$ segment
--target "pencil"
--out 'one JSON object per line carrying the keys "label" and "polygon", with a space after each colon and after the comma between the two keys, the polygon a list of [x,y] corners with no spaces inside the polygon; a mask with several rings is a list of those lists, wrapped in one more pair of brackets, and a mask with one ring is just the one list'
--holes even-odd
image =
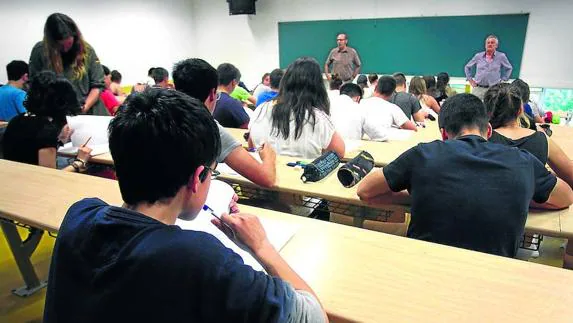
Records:
{"label": "pencil", "polygon": [[84,147],[88,144],[92,137],[90,136],[86,141],[81,147]]}

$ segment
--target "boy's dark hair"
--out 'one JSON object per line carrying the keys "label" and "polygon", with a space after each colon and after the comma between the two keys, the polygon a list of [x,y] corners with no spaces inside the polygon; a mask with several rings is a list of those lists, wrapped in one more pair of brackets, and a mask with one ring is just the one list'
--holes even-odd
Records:
{"label": "boy's dark hair", "polygon": [[109,68],[107,66],[103,65],[101,65],[105,76],[110,75],[110,73],[111,73]]}
{"label": "boy's dark hair", "polygon": [[284,76],[284,71],[281,69],[274,69],[270,74],[270,87],[274,89],[278,89],[283,76]]}
{"label": "boy's dark hair", "polygon": [[521,100],[522,100],[524,105],[530,101],[530,89],[528,83],[520,79],[515,79],[511,84],[512,87],[516,88],[519,92],[521,96]]}
{"label": "boy's dark hair", "polygon": [[362,98],[363,94],[363,90],[362,89],[358,84],[351,83],[347,83],[343,85],[342,85],[340,89],[340,95],[346,95],[352,98],[354,97],[358,97]]}
{"label": "boy's dark hair", "polygon": [[203,102],[207,99],[212,90],[217,88],[218,82],[218,77],[217,70],[204,60],[197,58],[191,58],[176,63],[173,69],[173,79],[176,90],[180,91]]}
{"label": "boy's dark hair", "polygon": [[167,70],[165,68],[159,67],[155,67],[157,68],[153,68],[152,74],[152,78],[153,78],[156,84],[157,84],[169,78],[169,74]]}
{"label": "boy's dark hair", "polygon": [[479,98],[471,94],[462,93],[447,99],[441,109],[439,116],[439,127],[445,129],[446,132],[455,136],[459,135],[463,128],[478,128],[481,134],[487,134],[488,124],[488,117],[483,103]]}
{"label": "boy's dark hair", "polygon": [[516,120],[522,105],[521,93],[516,86],[505,83],[501,83],[493,86],[488,89],[484,96],[484,102],[488,116],[493,129],[496,129]]}
{"label": "boy's dark hair", "polygon": [[112,72],[111,70],[111,80],[112,82],[121,83],[122,78],[122,74],[118,71],[117,70],[113,70]]}
{"label": "boy's dark hair", "polygon": [[398,72],[392,75],[393,77],[396,81],[396,86],[406,86],[406,79],[405,74]]}
{"label": "boy's dark hair", "polygon": [[233,65],[229,63],[224,63],[219,65],[217,69],[218,79],[218,84],[226,86],[230,84],[233,80],[240,81],[241,75],[240,71]]}
{"label": "boy's dark hair", "polygon": [[356,84],[361,85],[367,86],[368,84],[367,76],[363,74],[362,74],[358,76],[356,80]]}
{"label": "boy's dark hair", "polygon": [[53,121],[58,127],[63,126],[67,123],[66,116],[71,115],[75,115],[80,112],[80,105],[74,89],[72,85],[66,78],[58,76],[52,71],[45,70],[38,73],[31,79],[29,89],[24,104],[27,110],[37,116],[47,117],[51,117]]}
{"label": "boy's dark hair", "polygon": [[12,60],[6,67],[7,74],[9,82],[10,81],[17,81],[21,79],[24,75],[29,73],[29,67],[27,63],[23,61],[17,60]]}
{"label": "boy's dark hair", "polygon": [[385,96],[389,96],[393,94],[396,88],[396,80],[391,76],[382,76],[378,81],[375,91],[380,94],[384,95]]}
{"label": "boy's dark hair", "polygon": [[218,155],[221,147],[218,128],[214,120],[202,102],[178,91],[158,88],[148,88],[143,92],[130,95],[123,107],[111,122],[108,129],[110,151],[113,158],[123,200],[129,205],[135,205],[141,203],[153,203],[174,197],[182,186],[186,185],[199,166],[211,166]]}
{"label": "boy's dark hair", "polygon": [[369,74],[368,77],[368,82],[369,80],[370,84],[372,84],[378,80],[379,78],[378,74]]}
{"label": "boy's dark hair", "polygon": [[152,67],[148,69],[148,77],[152,77],[153,71],[155,68],[156,67]]}
{"label": "boy's dark hair", "polygon": [[339,90],[343,83],[343,82],[339,75],[337,74],[332,74],[331,79],[329,83],[329,89],[332,90]]}

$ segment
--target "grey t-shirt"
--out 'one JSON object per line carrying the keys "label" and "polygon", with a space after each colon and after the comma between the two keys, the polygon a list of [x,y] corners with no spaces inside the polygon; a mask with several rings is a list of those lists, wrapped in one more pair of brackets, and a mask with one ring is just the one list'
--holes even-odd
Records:
{"label": "grey t-shirt", "polygon": [[413,114],[417,113],[421,108],[419,101],[413,94],[405,92],[396,92],[389,98],[389,102],[393,103],[399,106],[409,119],[411,119]]}
{"label": "grey t-shirt", "polygon": [[220,163],[224,162],[228,155],[237,147],[241,146],[241,143],[234,138],[228,131],[217,122],[217,124],[219,131],[221,143],[221,151],[216,161]]}

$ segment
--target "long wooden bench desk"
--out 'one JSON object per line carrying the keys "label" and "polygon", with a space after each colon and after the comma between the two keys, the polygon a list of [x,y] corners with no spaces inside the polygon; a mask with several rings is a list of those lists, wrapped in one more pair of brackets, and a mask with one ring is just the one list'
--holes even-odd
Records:
{"label": "long wooden bench desk", "polygon": [[[394,214],[400,214],[405,210],[404,206],[393,205],[381,207],[379,212],[372,213],[372,208],[361,202],[356,193],[358,187],[344,188],[337,179],[336,170],[320,181],[315,183],[303,183],[300,179],[303,169],[287,166],[288,162],[296,161],[296,158],[278,155],[277,160],[277,180],[274,187],[269,190],[281,193],[292,194],[294,199],[301,196],[320,198],[329,201],[329,211],[354,217],[353,225],[361,227],[364,220],[385,221]],[[544,234],[552,237],[573,238],[573,222],[571,230],[562,230],[562,222],[567,223],[573,216],[573,209],[557,211],[531,210],[525,226],[527,232]],[[240,175],[222,172],[219,178],[227,182],[259,190],[264,190]],[[108,153],[92,157],[91,162],[107,165],[113,165],[112,155]]]}
{"label": "long wooden bench desk", "polygon": [[[441,139],[437,122],[427,121],[426,128],[418,128],[418,132],[413,132],[409,138],[405,140],[393,140],[385,142],[364,140],[347,142],[347,150],[343,159],[345,162],[355,157],[360,151],[365,150],[369,152],[374,158],[376,166],[384,166],[388,164],[410,148],[420,143]],[[246,141],[243,135],[249,130],[234,128],[226,128],[234,138],[246,146]]]}
{"label": "long wooden bench desk", "polygon": [[[294,269],[313,287],[333,321],[390,322],[485,322],[489,321],[510,322],[569,322],[573,316],[573,272],[557,268],[484,254],[330,223],[247,206],[240,206],[242,211],[273,219],[295,223],[299,228],[293,237],[280,252]],[[98,197],[111,204],[122,205],[119,189],[115,181],[0,160],[0,216],[7,220],[3,228],[15,221],[53,232],[57,231],[69,206],[84,197]]]}

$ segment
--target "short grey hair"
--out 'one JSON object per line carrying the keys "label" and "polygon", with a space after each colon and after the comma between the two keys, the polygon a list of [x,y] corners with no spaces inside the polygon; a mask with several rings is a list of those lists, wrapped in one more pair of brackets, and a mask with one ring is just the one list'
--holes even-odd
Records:
{"label": "short grey hair", "polygon": [[498,37],[492,34],[491,34],[487,36],[486,41],[489,39],[495,39],[498,44],[499,42]]}

